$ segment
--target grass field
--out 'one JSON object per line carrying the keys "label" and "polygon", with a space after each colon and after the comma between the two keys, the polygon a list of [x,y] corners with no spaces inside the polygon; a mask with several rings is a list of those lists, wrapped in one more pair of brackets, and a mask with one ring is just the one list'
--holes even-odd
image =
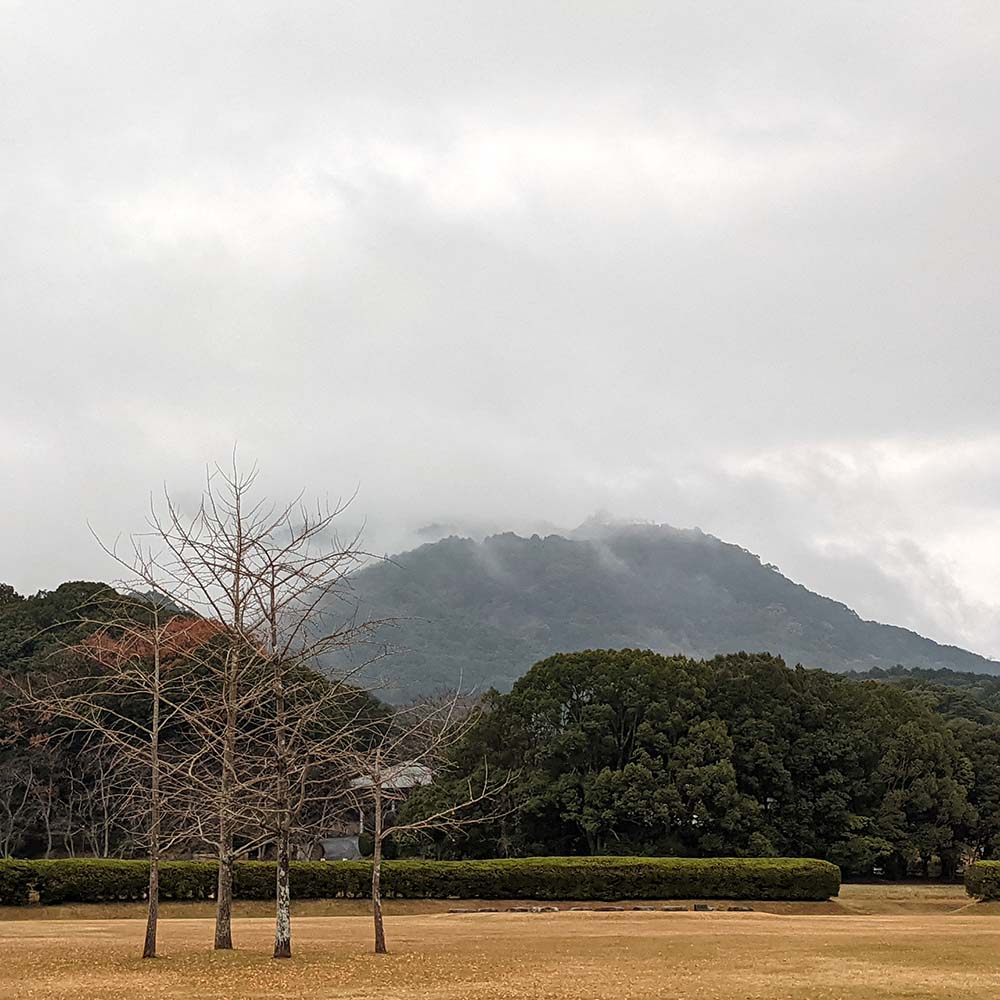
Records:
{"label": "grass field", "polygon": [[179,1000],[262,998],[408,998],[569,1000],[573,998],[701,998],[705,1000],[774,1000],[792,998],[985,998],[1000,995],[1000,916],[994,908],[970,903],[953,887],[845,887],[842,900],[824,904],[761,905],[753,913],[563,912],[552,914],[447,914],[447,903],[401,906],[386,920],[391,955],[370,955],[370,921],[363,915],[301,916],[294,922],[295,958],[285,963],[268,959],[272,927],[265,917],[242,916],[235,922],[236,953],[211,953],[211,920],[176,913],[161,924],[162,959],[144,963],[135,957],[144,925],[130,914],[119,913],[117,919],[96,919],[99,909],[68,911],[32,919],[0,920],[0,998],[175,998]]}

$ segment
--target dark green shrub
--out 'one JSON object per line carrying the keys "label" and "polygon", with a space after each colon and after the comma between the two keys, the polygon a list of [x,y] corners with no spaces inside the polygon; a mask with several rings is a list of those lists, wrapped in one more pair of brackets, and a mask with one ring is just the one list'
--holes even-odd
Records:
{"label": "dark green shrub", "polygon": [[291,890],[294,898],[363,898],[371,894],[371,864],[363,861],[350,862],[307,862],[293,863],[291,873]]}
{"label": "dark green shrub", "polygon": [[[454,898],[574,900],[696,899],[822,900],[838,894],[841,874],[835,864],[811,859],[578,857],[464,861],[397,860],[384,862],[381,880],[384,896],[402,898]],[[70,859],[61,861],[0,862],[0,902],[25,903],[34,889],[43,903],[116,901],[145,899],[148,882],[147,862]],[[370,892],[372,865],[366,861],[345,862],[294,862],[291,871],[292,898],[365,898]],[[161,894],[164,899],[209,899],[215,895],[217,868],[215,862],[164,862],[161,866]],[[272,899],[275,891],[274,862],[238,862],[234,871],[234,896],[240,899]]]}
{"label": "dark green shrub", "polygon": [[980,861],[968,866],[965,870],[964,882],[967,894],[973,897],[984,900],[995,900],[1000,899],[1000,861]]}
{"label": "dark green shrub", "polygon": [[214,898],[217,886],[217,877],[218,871],[216,862],[165,861],[160,863],[160,898],[170,900],[204,900]]}
{"label": "dark green shrub", "polygon": [[0,859],[0,905],[26,905],[30,900],[30,894],[34,887],[34,871],[31,863],[12,859]]}
{"label": "dark green shrub", "polygon": [[[824,900],[839,893],[840,870],[830,863],[807,859],[663,859],[601,858],[548,858],[442,862],[419,860],[390,861],[383,864],[382,889],[386,897],[411,898],[460,898],[597,900],[682,898]],[[305,862],[292,864],[292,893],[294,898],[363,898],[370,892],[371,862],[354,862]],[[268,897],[273,893],[274,864],[260,865],[267,871]]]}
{"label": "dark green shrub", "polygon": [[71,902],[107,902],[140,900],[145,898],[148,886],[148,866],[147,862],[94,859],[59,859],[31,861],[35,876],[35,887],[41,903],[48,904]]}
{"label": "dark green shrub", "polygon": [[578,858],[542,858],[456,862],[400,861],[385,864],[382,882],[386,894],[407,897],[456,897],[464,898],[602,900],[683,898],[821,900],[838,894],[841,874],[835,865],[810,859],[715,859],[582,857]]}
{"label": "dark green shrub", "polygon": [[235,898],[260,900],[274,898],[276,889],[276,867],[274,862],[237,862],[234,866],[234,875],[233,890]]}

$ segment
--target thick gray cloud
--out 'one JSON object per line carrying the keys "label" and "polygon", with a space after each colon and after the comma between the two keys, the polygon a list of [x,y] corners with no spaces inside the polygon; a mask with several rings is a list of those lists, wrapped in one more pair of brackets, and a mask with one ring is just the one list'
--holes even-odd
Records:
{"label": "thick gray cloud", "polygon": [[366,517],[372,547],[398,548],[426,521],[571,525],[595,510],[701,527],[753,549],[805,584],[879,617],[999,656],[1000,422],[996,409],[1000,142],[1000,16],[994,3],[289,3],[0,3],[0,318],[5,342],[0,384],[0,460],[3,470],[2,575],[24,591],[109,572],[85,529],[88,518],[104,536],[138,527],[147,494],[166,480],[181,496],[196,489],[203,466],[239,448],[262,465],[269,491],[360,492],[352,516]]}

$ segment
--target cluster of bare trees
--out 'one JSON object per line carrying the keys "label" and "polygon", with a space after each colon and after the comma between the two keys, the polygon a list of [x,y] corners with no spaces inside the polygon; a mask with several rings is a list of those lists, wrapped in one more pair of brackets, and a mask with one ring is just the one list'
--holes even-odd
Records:
{"label": "cluster of bare trees", "polygon": [[[397,788],[387,777],[405,766],[439,767],[469,722],[456,697],[437,704],[389,710],[359,686],[360,670],[387,653],[377,633],[386,622],[360,616],[351,595],[350,577],[364,560],[357,536],[342,542],[334,529],[344,506],[307,508],[300,499],[283,507],[255,497],[255,472],[234,468],[210,474],[197,509],[185,515],[169,497],[151,511],[149,531],[109,550],[126,570],[128,598],[116,593],[115,607],[83,610],[87,637],[74,647],[76,669],[22,685],[23,700],[50,724],[55,738],[89,741],[106,765],[110,787],[122,789],[150,862],[148,918],[143,957],[156,955],[160,860],[165,854],[211,850],[218,862],[214,947],[231,949],[234,861],[265,850],[276,859],[274,958],[291,956],[290,865],[295,851],[312,842],[334,816],[363,807],[372,818],[374,849],[372,885],[376,952],[385,951],[380,888],[382,846],[391,832]],[[405,827],[412,831],[461,824],[496,788],[488,781],[462,801]],[[354,650],[352,670],[319,670],[346,650]],[[7,813],[22,807],[16,796],[0,806]],[[109,792],[108,810],[121,808],[119,799]]]}
{"label": "cluster of bare trees", "polygon": [[70,858],[80,855],[109,858],[142,850],[142,840],[138,835],[141,806],[135,799],[135,790],[131,782],[125,781],[111,753],[99,743],[82,741],[71,753],[62,748],[36,745],[6,754],[0,764],[0,857],[13,856],[33,847],[45,858],[57,853]]}

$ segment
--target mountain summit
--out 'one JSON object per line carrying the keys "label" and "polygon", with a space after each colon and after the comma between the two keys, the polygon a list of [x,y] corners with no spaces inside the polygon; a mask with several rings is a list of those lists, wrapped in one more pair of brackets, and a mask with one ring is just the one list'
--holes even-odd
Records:
{"label": "mountain summit", "polygon": [[556,652],[593,648],[639,647],[702,658],[738,650],[769,651],[793,663],[839,671],[898,665],[988,673],[1000,673],[1000,663],[956,647],[939,644],[907,629],[864,620],[850,608],[796,584],[749,551],[694,529],[678,529],[665,525],[615,523],[593,517],[567,536],[498,534],[479,541],[453,536],[425,545],[363,570],[355,580],[365,613],[400,619],[393,643],[400,648],[383,672],[393,678],[396,697],[457,687],[506,689],[536,661]]}

